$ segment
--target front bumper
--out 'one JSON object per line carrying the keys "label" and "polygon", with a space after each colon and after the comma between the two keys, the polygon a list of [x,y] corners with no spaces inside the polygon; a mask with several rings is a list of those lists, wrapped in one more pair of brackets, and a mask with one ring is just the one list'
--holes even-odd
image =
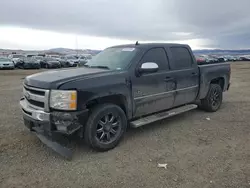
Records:
{"label": "front bumper", "polygon": [[14,69],[15,68],[14,65],[0,65],[0,69]]}
{"label": "front bumper", "polygon": [[25,126],[31,131],[35,132],[38,138],[45,144],[51,148],[58,153],[67,158],[71,158],[72,152],[61,144],[62,139],[65,139],[65,136],[71,135],[81,129],[86,120],[88,116],[88,110],[77,112],[43,112],[45,111],[35,109],[29,106],[29,104],[24,97],[20,101],[20,106],[22,110],[24,122]]}

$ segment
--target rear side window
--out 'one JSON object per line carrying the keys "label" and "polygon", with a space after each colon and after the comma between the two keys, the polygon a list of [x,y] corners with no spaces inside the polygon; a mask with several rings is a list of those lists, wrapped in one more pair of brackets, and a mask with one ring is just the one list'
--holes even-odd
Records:
{"label": "rear side window", "polygon": [[171,63],[171,68],[176,70],[177,69],[184,69],[191,68],[192,66],[192,58],[187,48],[181,47],[171,47],[170,50],[172,54],[173,61],[174,61],[172,65]]}
{"label": "rear side window", "polygon": [[141,64],[147,62],[153,62],[158,64],[159,68],[159,70],[167,70],[168,68],[168,61],[165,50],[162,48],[153,48],[146,52],[146,53],[143,57],[141,61]]}

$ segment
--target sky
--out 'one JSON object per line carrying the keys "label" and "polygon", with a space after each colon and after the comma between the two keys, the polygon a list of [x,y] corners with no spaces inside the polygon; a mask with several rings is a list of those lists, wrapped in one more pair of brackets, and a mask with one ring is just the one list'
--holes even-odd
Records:
{"label": "sky", "polygon": [[250,16],[249,12],[250,4],[250,0],[142,0],[17,0],[1,0],[0,5],[0,48],[20,49],[29,50],[40,50],[59,47],[83,49],[103,49],[113,45],[140,42],[172,42],[189,44],[194,49],[214,48],[229,49],[243,49],[250,48]]}

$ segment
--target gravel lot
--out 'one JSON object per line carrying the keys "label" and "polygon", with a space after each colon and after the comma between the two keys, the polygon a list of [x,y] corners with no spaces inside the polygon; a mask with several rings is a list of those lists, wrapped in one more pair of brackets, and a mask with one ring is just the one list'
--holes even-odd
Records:
{"label": "gravel lot", "polygon": [[[24,127],[18,104],[21,96],[21,84],[24,77],[35,72],[34,70],[28,70],[0,71],[0,170],[0,188],[23,187],[75,187],[106,187],[110,188],[115,187],[121,188],[126,187],[134,188],[139,187],[163,187],[204,188],[215,187],[221,188],[250,187],[250,129],[249,125],[250,119],[250,63],[234,62],[232,66],[232,84],[229,92],[224,94],[224,102],[220,110],[214,114],[196,110],[159,122],[137,129],[129,129],[119,147],[107,152],[101,153],[92,151],[79,141],[74,141],[70,144],[74,151],[74,157],[72,161],[65,160],[41,143],[38,138]],[[167,169],[157,167],[157,163],[167,163]]]}

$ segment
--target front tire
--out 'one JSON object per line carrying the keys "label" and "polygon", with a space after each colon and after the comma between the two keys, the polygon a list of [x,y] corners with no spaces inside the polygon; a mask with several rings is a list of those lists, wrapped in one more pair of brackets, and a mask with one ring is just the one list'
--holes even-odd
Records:
{"label": "front tire", "polygon": [[99,151],[106,151],[112,149],[117,146],[126,131],[127,125],[127,119],[125,113],[119,106],[112,104],[103,104],[95,107],[91,110],[91,113],[86,124],[84,135],[85,142],[92,148]]}
{"label": "front tire", "polygon": [[208,92],[206,97],[205,98],[201,100],[201,104],[200,108],[206,111],[211,112],[216,112],[220,107],[222,103],[223,95],[222,89],[220,85],[218,84],[211,84]]}

